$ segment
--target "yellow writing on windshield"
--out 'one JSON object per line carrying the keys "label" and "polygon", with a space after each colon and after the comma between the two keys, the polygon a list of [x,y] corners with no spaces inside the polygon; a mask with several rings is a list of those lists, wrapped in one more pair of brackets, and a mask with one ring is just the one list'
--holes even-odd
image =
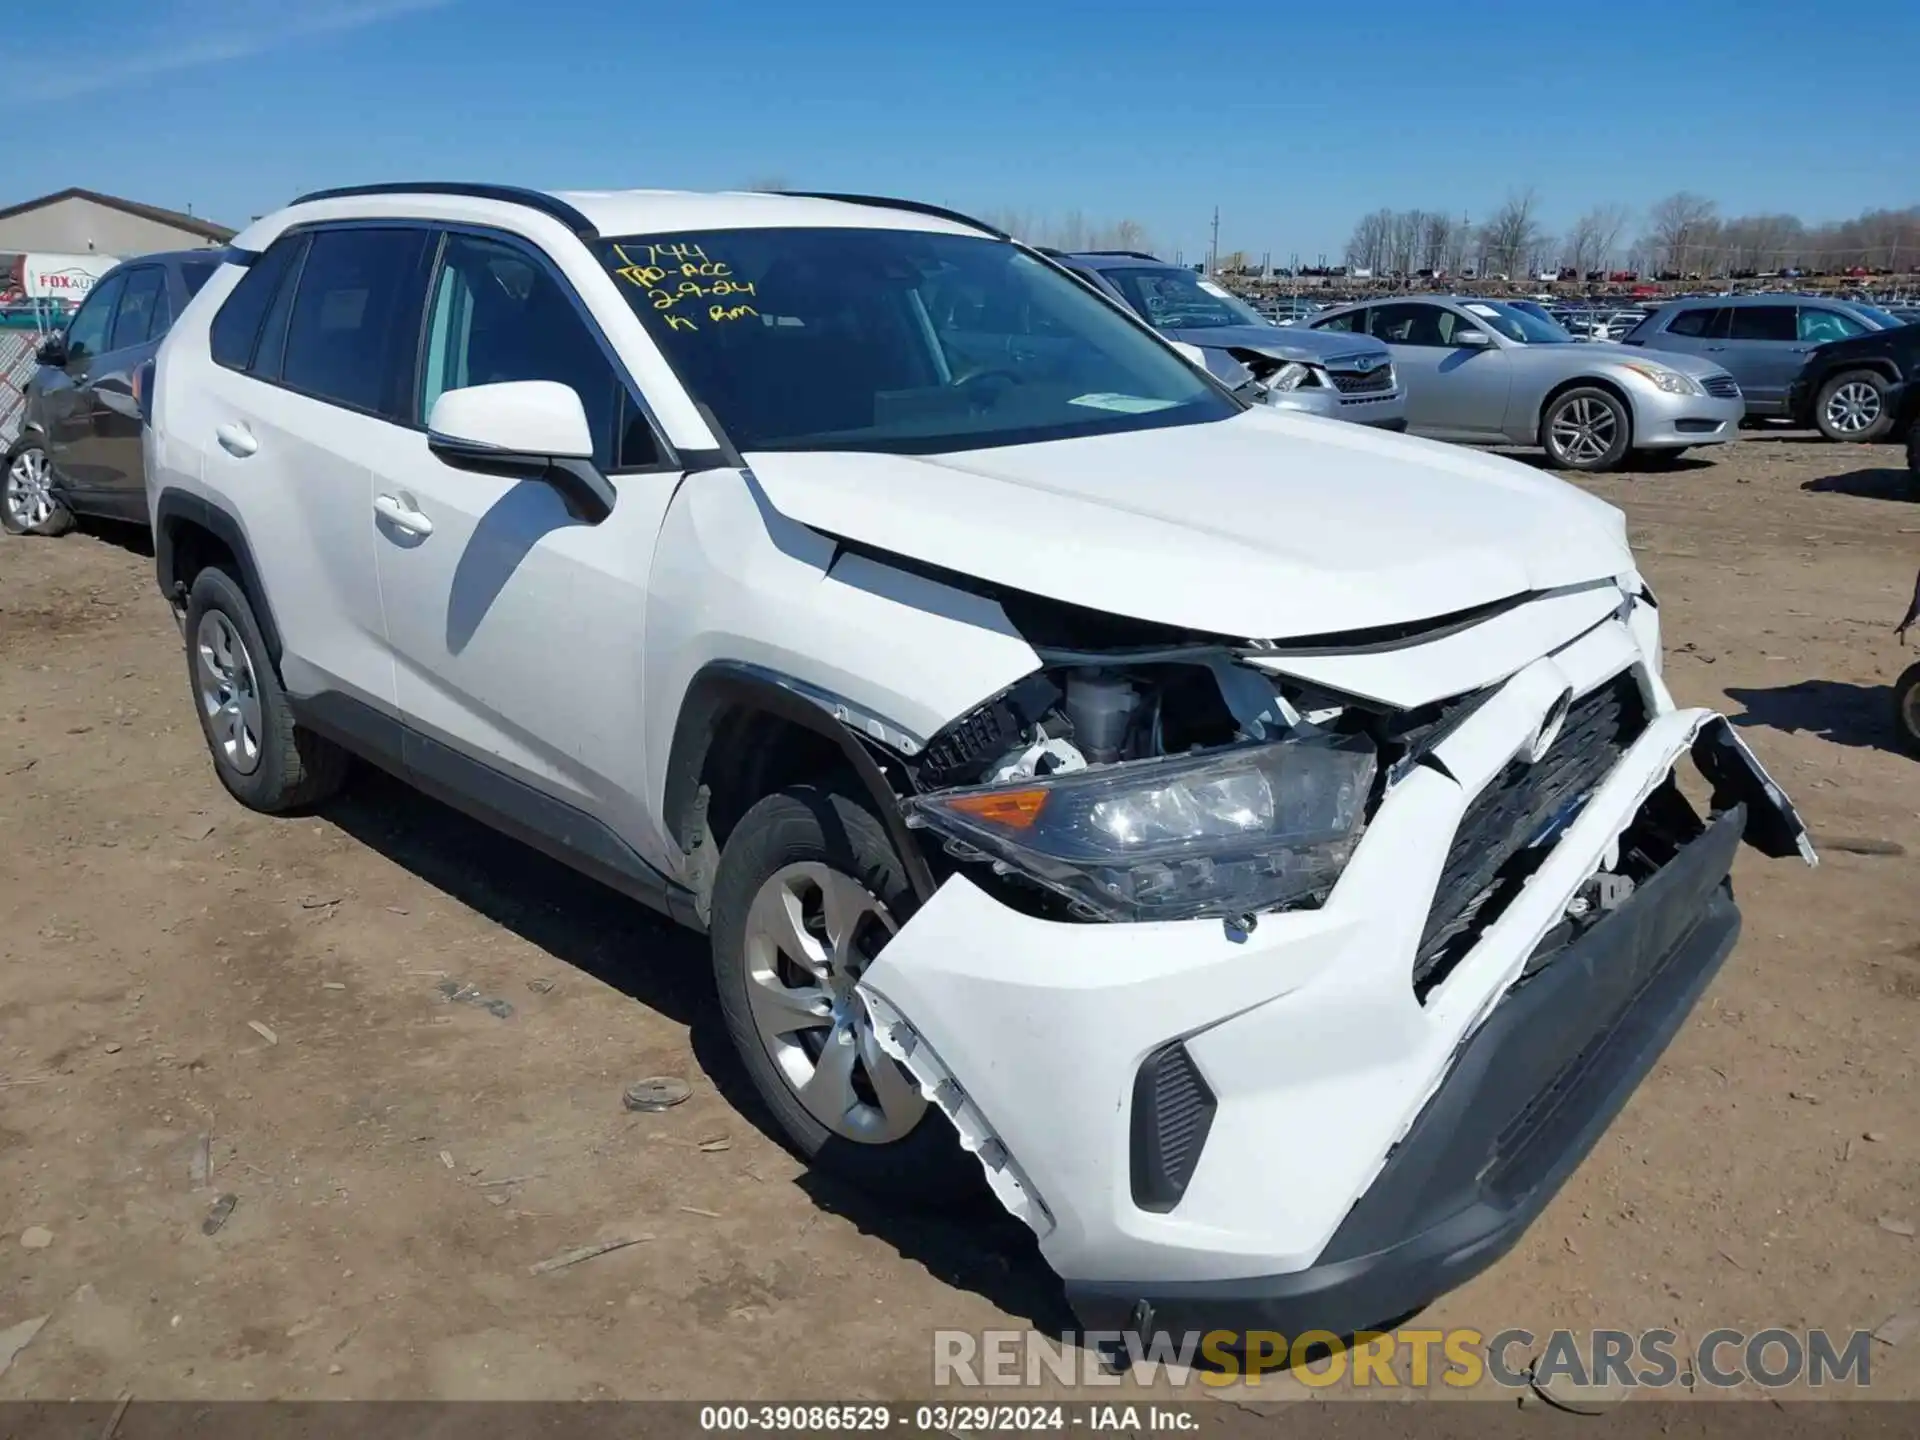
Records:
{"label": "yellow writing on windshield", "polygon": [[[627,282],[643,290],[652,309],[662,315],[670,330],[698,331],[697,323],[676,309],[685,302],[718,301],[726,297],[757,296],[755,283],[735,278],[728,262],[710,257],[698,242],[679,241],[664,243],[638,243],[629,248],[617,243],[612,248],[619,265],[615,273]],[[712,303],[707,306],[706,317],[716,323],[759,315],[753,306],[743,303]]]}

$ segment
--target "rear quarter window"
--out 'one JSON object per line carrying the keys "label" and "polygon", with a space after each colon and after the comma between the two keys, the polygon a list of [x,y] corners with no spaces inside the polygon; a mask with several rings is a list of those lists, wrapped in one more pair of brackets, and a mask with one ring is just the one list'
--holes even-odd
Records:
{"label": "rear quarter window", "polygon": [[255,260],[214,317],[210,329],[210,353],[215,362],[227,368],[244,371],[250,367],[263,320],[302,243],[302,237],[286,237],[276,242]]}

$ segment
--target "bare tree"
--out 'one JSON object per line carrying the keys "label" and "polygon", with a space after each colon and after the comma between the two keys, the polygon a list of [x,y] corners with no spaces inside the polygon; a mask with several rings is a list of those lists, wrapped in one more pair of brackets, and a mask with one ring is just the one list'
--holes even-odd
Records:
{"label": "bare tree", "polygon": [[1711,263],[1707,256],[1718,244],[1717,204],[1693,192],[1680,191],[1665,198],[1651,208],[1649,237],[1661,268],[1684,274]]}
{"label": "bare tree", "polygon": [[1512,193],[1482,228],[1486,259],[1504,273],[1511,275],[1522,269],[1538,247],[1540,230],[1535,213],[1537,198],[1534,188],[1529,186]]}
{"label": "bare tree", "polygon": [[1588,209],[1572,226],[1561,248],[1563,260],[1583,276],[1592,271],[1608,269],[1630,214],[1627,207],[1617,204],[1605,204]]}
{"label": "bare tree", "polygon": [[1148,232],[1143,224],[1130,218],[1124,218],[1096,232],[1095,248],[1152,253]]}
{"label": "bare tree", "polygon": [[1448,213],[1435,211],[1426,213],[1422,229],[1420,268],[1438,270],[1448,268],[1453,241],[1453,221]]}

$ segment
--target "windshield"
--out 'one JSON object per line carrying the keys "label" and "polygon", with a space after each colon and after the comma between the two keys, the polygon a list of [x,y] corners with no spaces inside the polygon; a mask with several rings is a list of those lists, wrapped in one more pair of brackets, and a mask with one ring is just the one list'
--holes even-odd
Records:
{"label": "windshield", "polygon": [[984,238],[917,231],[834,228],[755,228],[628,237],[602,242],[602,259],[694,399],[705,404],[739,450],[854,450],[931,453],[1213,421],[1238,413],[1241,406],[1088,288],[1014,245]]}
{"label": "windshield", "polygon": [[1463,308],[1508,339],[1523,344],[1546,344],[1573,343],[1574,337],[1564,328],[1550,319],[1535,315],[1518,307],[1502,303],[1474,301],[1464,303]]}
{"label": "windshield", "polygon": [[1249,325],[1268,326],[1270,321],[1220,286],[1189,270],[1167,267],[1102,270],[1102,276],[1119,289],[1135,310],[1161,330],[1218,328]]}

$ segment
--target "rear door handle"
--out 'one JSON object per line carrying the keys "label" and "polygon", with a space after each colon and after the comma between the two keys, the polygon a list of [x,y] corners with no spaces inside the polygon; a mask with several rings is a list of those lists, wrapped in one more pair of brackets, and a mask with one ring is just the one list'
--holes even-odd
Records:
{"label": "rear door handle", "polygon": [[374,509],[378,515],[403,532],[424,537],[432,534],[433,528],[430,518],[393,495],[381,494],[374,499]]}
{"label": "rear door handle", "polygon": [[237,458],[246,458],[257,452],[258,441],[243,424],[227,423],[216,427],[216,438],[221,447]]}

